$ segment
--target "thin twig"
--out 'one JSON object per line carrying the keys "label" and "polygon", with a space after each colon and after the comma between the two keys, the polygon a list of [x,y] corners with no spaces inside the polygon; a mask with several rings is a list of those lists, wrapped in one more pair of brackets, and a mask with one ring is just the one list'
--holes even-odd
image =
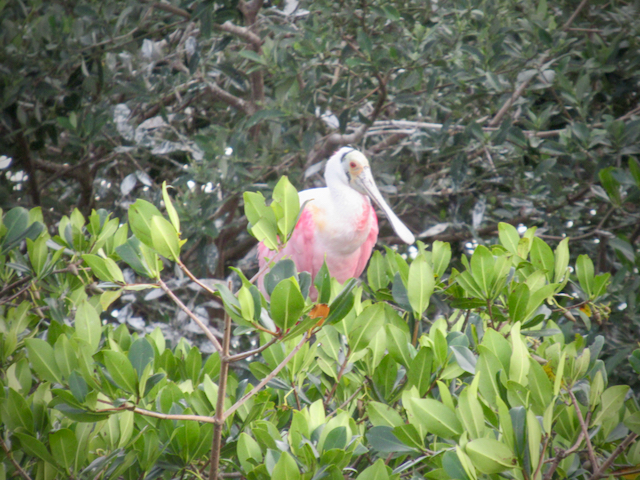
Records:
{"label": "thin twig", "polygon": [[326,420],[327,419],[331,417],[337,413],[337,411],[342,409],[352,401],[364,387],[364,384],[360,385],[352,395],[335,410],[326,416]]}
{"label": "thin twig", "polygon": [[195,283],[202,288],[208,293],[217,297],[220,295],[216,290],[211,288],[205,284],[196,277],[193,274],[184,264],[179,258],[176,263],[177,263],[180,269]]}
{"label": "thin twig", "polygon": [[230,315],[225,314],[225,326],[223,344],[223,349],[221,357],[221,366],[219,378],[219,385],[216,408],[214,419],[215,419],[211,454],[211,459],[209,479],[214,480],[218,478],[222,437],[222,429],[224,425],[224,406],[228,376],[229,365],[228,361],[232,327]]}
{"label": "thin twig", "polygon": [[567,31],[577,16],[586,5],[588,2],[588,0],[582,0],[581,2],[564,25],[563,25],[562,29],[563,31]]}
{"label": "thin twig", "polygon": [[589,436],[588,429],[581,411],[580,410],[575,396],[572,391],[568,387],[567,391],[571,399],[573,404],[576,411],[576,414],[579,420],[585,440],[587,448],[588,455],[592,465],[593,471],[597,471],[599,467]]}
{"label": "thin twig", "polygon": [[589,480],[599,480],[603,476],[605,472],[613,463],[618,456],[630,445],[638,438],[638,434],[634,433],[630,433],[625,439],[611,454],[607,459],[592,475]]}
{"label": "thin twig", "polygon": [[567,450],[563,450],[557,451],[556,456],[552,460],[550,467],[543,478],[543,480],[551,480],[552,477],[560,462],[565,458],[576,451],[579,447],[581,443],[584,436],[583,432],[581,431],[576,441],[572,447]]}
{"label": "thin twig", "polygon": [[346,353],[345,358],[338,373],[337,379],[333,384],[332,388],[323,403],[326,408],[331,399],[332,398],[343,375],[349,360],[351,351],[349,346]]}
{"label": "thin twig", "polygon": [[181,309],[201,328],[218,353],[222,355],[222,346],[206,325],[175,295],[162,279],[158,278],[157,281],[160,287],[174,302]]}
{"label": "thin twig", "polygon": [[541,468],[544,463],[543,461],[544,455],[545,452],[548,446],[550,439],[550,434],[546,434],[545,436],[545,440],[543,446],[541,450],[540,457],[538,461],[538,464],[534,473],[532,477],[532,480],[536,480],[540,472]]}
{"label": "thin twig", "polygon": [[[226,359],[229,363],[232,363],[249,357],[259,353],[265,350],[278,341],[278,338],[272,338],[269,342],[262,346],[253,350],[247,351],[240,354],[228,356]],[[274,334],[276,332],[268,332]]]}
{"label": "thin twig", "polygon": [[128,405],[126,406],[94,410],[98,413],[123,411],[124,410],[128,410],[142,415],[165,420],[174,420],[183,421],[181,420],[195,421],[205,423],[215,423],[214,417],[198,415],[172,414],[166,414],[148,410],[133,406],[134,405]]}
{"label": "thin twig", "polygon": [[276,376],[299,350],[309,338],[309,333],[306,331],[301,340],[280,364],[271,372],[249,392],[246,394],[224,413],[224,419],[228,418],[232,414],[250,398],[260,391],[264,386]]}
{"label": "thin twig", "polygon": [[14,466],[20,475],[24,480],[32,480],[25,470],[24,471],[14,458],[11,452],[5,443],[2,437],[0,435],[0,444],[6,455]]}

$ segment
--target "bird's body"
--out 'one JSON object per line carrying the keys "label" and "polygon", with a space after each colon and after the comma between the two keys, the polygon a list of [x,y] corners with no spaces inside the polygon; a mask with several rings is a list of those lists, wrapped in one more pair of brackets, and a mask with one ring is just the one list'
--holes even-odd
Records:
{"label": "bird's body", "polygon": [[295,262],[298,272],[307,271],[314,278],[325,261],[331,275],[342,283],[351,278],[357,278],[364,271],[378,237],[378,220],[369,196],[375,200],[387,215],[397,233],[408,243],[413,243],[413,236],[388,207],[375,186],[366,157],[354,149],[346,147],[339,150],[328,160],[325,172],[327,187],[310,189],[299,192],[300,203],[305,206],[288,243],[280,252],[272,252],[261,242],[258,247],[258,252],[260,268],[263,272],[259,279],[259,288],[264,292],[263,282],[264,268],[267,262],[276,262],[284,258],[289,258]]}

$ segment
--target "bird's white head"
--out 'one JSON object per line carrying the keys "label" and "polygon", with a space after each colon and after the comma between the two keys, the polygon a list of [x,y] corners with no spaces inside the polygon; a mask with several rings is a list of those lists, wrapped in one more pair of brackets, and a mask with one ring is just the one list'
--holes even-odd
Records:
{"label": "bird's white head", "polygon": [[415,237],[403,223],[394,213],[384,199],[378,189],[375,183],[368,160],[365,155],[351,147],[343,147],[332,155],[327,164],[325,172],[325,178],[329,187],[333,184],[340,184],[347,185],[361,194],[369,196],[383,211],[389,220],[394,230],[403,241],[408,244],[413,244],[415,241]]}

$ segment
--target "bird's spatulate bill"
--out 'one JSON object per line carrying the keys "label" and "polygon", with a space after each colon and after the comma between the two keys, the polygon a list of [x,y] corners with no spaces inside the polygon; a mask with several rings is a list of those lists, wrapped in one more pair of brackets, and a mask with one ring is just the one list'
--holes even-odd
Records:
{"label": "bird's spatulate bill", "polygon": [[357,177],[357,181],[360,185],[381,209],[390,222],[395,232],[402,240],[404,242],[411,245],[415,242],[415,237],[412,233],[395,214],[383,198],[376,185],[369,167],[365,167],[362,173]]}

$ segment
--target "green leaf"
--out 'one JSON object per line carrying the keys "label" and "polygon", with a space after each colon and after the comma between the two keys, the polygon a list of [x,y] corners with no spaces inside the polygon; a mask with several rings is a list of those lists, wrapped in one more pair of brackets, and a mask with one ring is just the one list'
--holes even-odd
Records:
{"label": "green leaf", "polygon": [[139,198],[135,203],[130,206],[128,212],[130,228],[136,238],[149,247],[153,247],[153,244],[151,234],[153,227],[151,222],[153,217],[162,217],[160,211],[152,204]]}
{"label": "green leaf", "polygon": [[554,255],[551,249],[543,240],[538,237],[534,237],[530,254],[531,261],[533,265],[546,272],[547,281],[552,282],[554,278],[554,272],[555,260]]}
{"label": "green leaf", "polygon": [[619,385],[608,388],[604,391],[601,397],[601,407],[592,425],[600,425],[607,420],[613,418],[617,418],[624,404],[624,400],[630,387],[627,385]]}
{"label": "green leaf", "polygon": [[[379,458],[373,465],[367,468],[360,473],[356,478],[356,480],[389,480],[390,478],[389,473],[383,459]],[[275,479],[277,477],[271,477]]]}
{"label": "green leaf", "polygon": [[[246,50],[242,50],[237,54],[240,56],[265,66],[267,65],[267,63],[264,57],[263,57],[257,53],[251,50],[248,50],[244,49]],[[249,128],[251,127],[246,127]]]}
{"label": "green leaf", "polygon": [[261,192],[244,192],[243,196],[244,202],[244,208],[245,214],[251,225],[257,224],[261,218],[268,218],[275,226],[276,222],[275,213],[271,208],[266,205],[266,201]]}
{"label": "green leaf", "polygon": [[475,250],[471,258],[470,266],[473,278],[483,294],[483,298],[488,298],[493,286],[495,276],[494,269],[494,260],[493,255],[484,245],[479,245]]}
{"label": "green leaf", "polygon": [[250,436],[243,432],[238,436],[237,450],[238,458],[243,470],[247,473],[263,462],[263,456],[259,444]]}
{"label": "green leaf", "polygon": [[476,358],[471,351],[467,347],[460,345],[453,345],[449,347],[461,369],[469,373],[475,374]]}
{"label": "green leaf", "polygon": [[494,474],[502,472],[510,468],[516,467],[517,463],[516,459],[511,450],[504,444],[494,439],[488,438],[480,438],[471,441],[465,447],[465,451],[471,460],[475,468],[482,473],[489,474]]}
{"label": "green leaf", "polygon": [[429,305],[429,300],[435,286],[434,274],[431,266],[424,255],[420,255],[410,264],[408,283],[407,289],[409,302],[417,317],[421,317]]}
{"label": "green leaf", "polygon": [[580,286],[585,293],[591,298],[593,298],[594,272],[594,266],[592,260],[586,255],[580,255],[577,260],[576,265],[576,274],[578,278]]}
{"label": "green leaf", "polygon": [[147,338],[143,337],[134,341],[129,350],[128,355],[129,360],[140,378],[142,375],[146,366],[154,359],[154,350]]}
{"label": "green leaf", "polygon": [[92,352],[94,352],[98,349],[102,332],[102,327],[99,315],[93,306],[88,301],[84,300],[77,305],[75,320],[76,334],[77,338],[86,342],[90,347]]}
{"label": "green leaf", "polygon": [[55,365],[57,365],[60,373],[64,378],[69,378],[70,374],[78,368],[77,355],[77,344],[74,340],[70,340],[64,333],[57,338],[54,348]]}
{"label": "green leaf", "polygon": [[52,465],[57,465],[57,461],[51,454],[46,447],[40,440],[33,436],[22,432],[15,432],[13,433],[20,441],[21,449],[25,451],[29,455],[33,457],[39,458]]}
{"label": "green leaf", "polygon": [[367,439],[372,448],[381,453],[416,453],[416,449],[408,446],[398,439],[394,433],[394,429],[389,426],[375,426],[368,430],[366,434]]}
{"label": "green leaf", "polygon": [[172,224],[179,236],[181,231],[181,230],[179,217],[175,208],[168,193],[166,181],[164,181],[162,185],[162,191],[163,199],[167,213]]}
{"label": "green leaf", "polygon": [[142,276],[153,278],[154,274],[147,264],[141,253],[140,242],[137,238],[131,237],[123,244],[116,247],[116,252],[121,259],[125,262],[137,273]]}
{"label": "green leaf", "polygon": [[555,251],[555,269],[554,283],[558,283],[563,280],[567,272],[567,268],[569,263],[569,250],[568,246],[569,238],[564,238],[558,245]]}
{"label": "green leaf", "polygon": [[433,271],[436,278],[441,279],[446,270],[446,269],[450,262],[452,254],[451,251],[451,245],[448,243],[440,241],[434,241],[432,247],[432,251]]}
{"label": "green leaf", "polygon": [[29,238],[26,240],[29,259],[36,275],[38,276],[42,273],[47,261],[48,253],[48,249],[46,245],[47,240],[48,240],[46,236],[40,236],[34,241]]}
{"label": "green leaf", "polygon": [[518,253],[518,245],[520,241],[520,236],[516,228],[512,225],[501,221],[498,225],[498,229],[499,237],[501,244],[510,252],[515,255],[519,254]]}
{"label": "green leaf", "polygon": [[411,423],[424,427],[427,431],[446,439],[452,439],[462,433],[463,429],[458,419],[453,411],[442,403],[433,399],[411,398],[405,408],[407,409]]}
{"label": "green leaf", "polygon": [[179,260],[180,250],[180,241],[176,230],[172,224],[162,216],[154,216],[151,220],[151,233],[152,247],[161,255],[168,259],[175,261]]}
{"label": "green leaf", "polygon": [[404,421],[397,411],[392,408],[388,405],[378,402],[372,401],[367,404],[367,413],[373,426],[380,426],[395,427],[404,425]]}
{"label": "green leaf", "polygon": [[297,480],[302,478],[295,460],[287,451],[281,453],[280,457],[273,470],[272,475],[272,479],[285,480]]}
{"label": "green leaf", "polygon": [[271,316],[276,325],[281,329],[285,331],[294,326],[299,319],[305,306],[305,301],[294,278],[288,278],[279,282],[274,289],[271,296]]}
{"label": "green leaf", "polygon": [[78,402],[83,403],[85,400],[88,393],[88,385],[84,379],[77,371],[73,371],[69,376],[69,387],[74,397]]}
{"label": "green leaf", "polygon": [[513,324],[510,335],[512,347],[512,353],[510,361],[509,379],[518,383],[518,384],[526,386],[527,384],[530,365],[529,360],[529,353],[520,333],[520,323]]}
{"label": "green leaf", "polygon": [[484,436],[485,428],[485,419],[481,404],[478,398],[478,383],[481,376],[477,373],[471,385],[465,388],[459,395],[458,402],[457,414],[463,425],[464,431],[468,433],[471,439],[475,439]]}
{"label": "green leaf", "polygon": [[273,191],[273,200],[271,207],[276,215],[278,230],[282,238],[288,238],[295,226],[297,222],[300,209],[300,203],[297,191],[289,181],[287,176],[281,177]]}
{"label": "green leaf", "polygon": [[386,318],[383,303],[378,303],[367,307],[358,315],[349,328],[348,335],[349,344],[353,353],[367,347],[373,338],[378,333],[379,329],[384,327]]}
{"label": "green leaf", "polygon": [[55,383],[61,383],[61,375],[55,360],[54,351],[50,344],[40,339],[33,338],[24,340],[27,350],[29,359],[34,370],[43,379]]}
{"label": "green leaf", "polygon": [[608,167],[601,170],[598,175],[601,183],[603,187],[607,193],[611,202],[615,205],[620,205],[621,201],[620,192],[620,184],[615,178],[612,173],[617,168],[613,167]]}
{"label": "green leaf", "polygon": [[3,253],[12,247],[12,245],[22,240],[29,224],[29,213],[24,207],[15,207],[7,212],[3,220],[3,225],[6,229],[3,241]]}
{"label": "green leaf", "polygon": [[108,282],[116,282],[125,283],[123,275],[120,269],[112,259],[108,258],[104,258],[91,254],[82,254],[83,259],[91,269],[94,274],[101,280]]}
{"label": "green leaf", "polygon": [[[53,455],[59,464],[63,466],[67,470],[74,464],[75,456],[79,446],[74,432],[66,427],[49,434],[49,441],[51,446],[51,450]],[[86,448],[84,445],[82,448]]]}
{"label": "green leaf", "polygon": [[408,386],[416,386],[421,397],[424,396],[430,387],[432,382],[431,377],[433,362],[433,352],[431,348],[422,347],[411,362],[407,371]]}
{"label": "green leaf", "polygon": [[553,386],[542,366],[537,361],[530,357],[530,367],[528,375],[528,386],[531,393],[531,397],[534,412],[538,415],[543,415],[545,410],[551,401],[553,396]]}
{"label": "green leaf", "polygon": [[526,318],[527,308],[529,300],[529,289],[527,285],[523,283],[517,285],[508,298],[509,316],[512,322],[523,322]]}
{"label": "green leaf", "polygon": [[4,397],[0,405],[1,416],[4,424],[8,429],[13,430],[20,428],[24,429],[28,432],[34,432],[34,421],[32,412],[25,398],[17,391],[10,387],[5,387]]}
{"label": "green leaf", "polygon": [[110,350],[105,350],[102,353],[106,368],[115,383],[124,390],[130,393],[137,393],[137,376],[133,366],[127,357],[121,352]]}
{"label": "green leaf", "polygon": [[387,273],[387,267],[386,262],[380,251],[376,250],[371,257],[367,271],[367,280],[371,288],[375,291],[377,291],[388,286],[390,279]]}
{"label": "green leaf", "polygon": [[387,347],[392,358],[397,362],[407,367],[411,364],[412,358],[409,345],[411,340],[408,333],[404,331],[395,325],[387,323],[384,327],[387,335]]}
{"label": "green leaf", "polygon": [[266,218],[262,218],[254,225],[252,225],[249,231],[257,240],[263,242],[268,249],[274,251],[278,250],[277,224]]}
{"label": "green leaf", "polygon": [[353,290],[357,284],[357,279],[351,279],[345,283],[342,289],[334,299],[329,306],[330,311],[328,316],[325,321],[326,325],[334,324],[341,321],[352,310],[355,300]]}
{"label": "green leaf", "polygon": [[479,299],[485,300],[486,296],[482,293],[481,289],[474,279],[470,271],[466,270],[460,274],[455,277],[456,282],[470,295]]}
{"label": "green leaf", "polygon": [[637,187],[640,188],[640,162],[636,159],[630,156],[629,161],[629,168],[632,176],[635,182]]}

